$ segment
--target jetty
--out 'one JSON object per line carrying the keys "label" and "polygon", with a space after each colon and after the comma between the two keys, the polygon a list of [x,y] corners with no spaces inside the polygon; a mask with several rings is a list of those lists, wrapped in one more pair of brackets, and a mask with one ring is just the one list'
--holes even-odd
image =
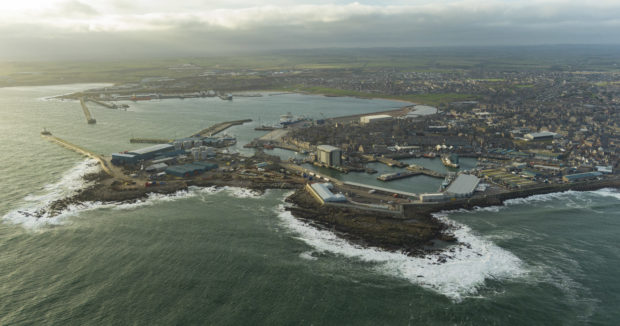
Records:
{"label": "jetty", "polygon": [[390,167],[402,167],[400,168],[406,167],[409,165],[407,164],[402,162],[391,158],[383,157],[377,157],[376,160],[389,166]]}
{"label": "jetty", "polygon": [[164,144],[172,142],[174,140],[168,139],[146,138],[131,138],[130,141],[130,143],[140,143],[159,144]]}
{"label": "jetty", "polygon": [[42,134],[42,138],[43,137],[52,142],[59,144],[59,145],[75,152],[93,159],[97,160],[101,166],[104,172],[113,177],[117,177],[116,176],[111,169],[108,163],[102,156],[81,147],[65,140],[52,135],[50,134]]}
{"label": "jetty", "polygon": [[429,169],[423,167],[418,165],[409,165],[406,169],[411,172],[416,174],[417,175],[426,175],[431,177],[440,178],[444,178],[448,175],[443,173],[442,173]]}
{"label": "jetty", "polygon": [[86,106],[84,98],[81,98],[80,101],[81,106],[83,110],[86,120],[88,124],[95,124],[96,122],[96,120],[92,118],[91,114],[87,106]]}
{"label": "jetty", "polygon": [[96,99],[88,98],[87,100],[94,103],[107,108],[110,109],[117,109],[118,107],[116,104],[108,103],[97,100]]}
{"label": "jetty", "polygon": [[204,129],[192,135],[191,137],[207,137],[212,136],[225,130],[233,126],[237,125],[241,125],[245,123],[253,121],[250,119],[244,119],[242,120],[238,120],[219,123]]}

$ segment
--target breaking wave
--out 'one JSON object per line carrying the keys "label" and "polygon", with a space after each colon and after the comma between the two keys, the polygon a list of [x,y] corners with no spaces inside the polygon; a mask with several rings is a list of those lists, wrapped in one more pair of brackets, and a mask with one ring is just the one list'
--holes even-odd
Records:
{"label": "breaking wave", "polygon": [[29,229],[38,229],[45,226],[61,225],[66,222],[67,217],[74,216],[82,212],[105,208],[110,209],[126,210],[194,197],[208,195],[223,192],[233,197],[247,199],[254,199],[261,198],[264,194],[263,192],[237,187],[190,187],[186,190],[182,190],[169,194],[150,193],[144,198],[129,202],[106,202],[94,201],[71,204],[59,213],[52,216],[48,209],[54,201],[73,196],[80,190],[93,184],[84,180],[85,175],[101,171],[97,161],[90,159],[79,163],[65,173],[58,182],[50,184],[44,186],[41,193],[28,195],[24,199],[25,203],[22,207],[12,210],[2,217],[3,221],[19,225]]}
{"label": "breaking wave", "polygon": [[[91,184],[83,179],[83,175],[97,172],[101,169],[95,160],[90,159],[80,162],[64,174],[58,182],[44,186],[42,194],[30,194],[23,199],[27,203],[21,208],[16,209],[9,212],[2,217],[3,220],[29,228],[37,228],[46,225],[56,225],[61,224],[66,217],[74,215],[81,211],[95,209],[92,204],[86,203],[75,205],[70,205],[58,215],[51,216],[47,209],[52,202],[64,198],[74,195],[79,190]],[[37,212],[45,211],[39,219]]]}
{"label": "breaking wave", "polygon": [[[374,268],[381,273],[406,279],[411,282],[446,296],[455,301],[460,301],[464,298],[476,295],[484,284],[486,279],[498,279],[522,277],[527,273],[520,259],[511,253],[474,234],[469,227],[449,220],[445,214],[437,214],[436,217],[452,227],[454,234],[460,242],[467,245],[455,245],[443,252],[428,255],[424,257],[413,257],[397,252],[391,252],[372,247],[368,248],[353,244],[329,231],[318,229],[296,218],[282,204],[277,208],[278,215],[286,228],[296,234],[298,238],[320,252],[329,252],[347,257],[358,259],[362,261],[376,263]],[[309,259],[305,253],[302,258]]]}

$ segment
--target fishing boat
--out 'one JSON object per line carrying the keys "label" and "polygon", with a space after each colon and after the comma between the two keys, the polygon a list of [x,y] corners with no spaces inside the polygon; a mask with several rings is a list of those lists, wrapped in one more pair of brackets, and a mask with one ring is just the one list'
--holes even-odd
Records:
{"label": "fishing boat", "polygon": [[457,155],[456,154],[453,154],[449,155],[442,155],[441,158],[442,163],[447,167],[454,168],[459,168],[459,160]]}

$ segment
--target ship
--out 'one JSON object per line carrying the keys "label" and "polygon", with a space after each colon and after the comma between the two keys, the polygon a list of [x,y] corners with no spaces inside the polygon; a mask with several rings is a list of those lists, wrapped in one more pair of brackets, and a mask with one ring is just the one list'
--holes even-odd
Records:
{"label": "ship", "polygon": [[403,171],[405,172],[398,172],[380,175],[380,176],[376,178],[381,181],[389,181],[410,177],[418,174],[413,172],[407,171]]}
{"label": "ship", "polygon": [[276,129],[280,127],[278,127],[265,125],[263,125],[259,127],[255,127],[254,130],[261,131],[271,131]]}
{"label": "ship", "polygon": [[41,135],[51,136],[52,135],[50,131],[49,131],[45,128],[43,128],[42,132],[41,130]]}
{"label": "ship", "polygon": [[459,160],[457,155],[455,154],[452,154],[448,155],[442,155],[441,160],[443,164],[447,167],[454,168],[459,168]]}
{"label": "ship", "polygon": [[289,112],[288,113],[280,116],[280,124],[284,126],[296,123],[303,120],[303,118],[294,116]]}

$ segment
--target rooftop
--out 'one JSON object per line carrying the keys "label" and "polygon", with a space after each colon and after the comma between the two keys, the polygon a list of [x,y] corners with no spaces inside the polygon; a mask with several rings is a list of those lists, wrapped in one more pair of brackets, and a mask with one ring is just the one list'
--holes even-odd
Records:
{"label": "rooftop", "polygon": [[446,192],[452,194],[461,195],[465,195],[473,193],[479,182],[479,178],[475,176],[467,174],[461,174],[453,181],[447,189]]}
{"label": "rooftop", "polygon": [[140,155],[148,154],[150,153],[168,149],[174,149],[174,146],[170,144],[159,144],[155,145],[130,151],[131,154],[135,154]]}
{"label": "rooftop", "polygon": [[334,146],[328,145],[320,145],[316,147],[318,150],[323,151],[329,152],[336,151],[340,150],[340,148]]}

